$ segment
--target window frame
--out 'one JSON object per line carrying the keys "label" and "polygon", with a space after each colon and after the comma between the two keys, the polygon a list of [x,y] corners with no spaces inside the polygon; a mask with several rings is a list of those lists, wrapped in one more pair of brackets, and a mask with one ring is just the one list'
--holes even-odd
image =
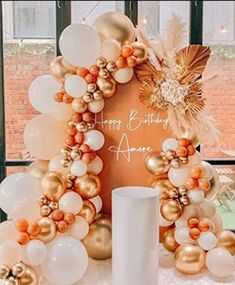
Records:
{"label": "window frame", "polygon": [[[6,175],[6,167],[21,166],[25,166],[29,165],[33,161],[29,160],[9,160],[6,158],[5,135],[5,121],[4,98],[4,73],[3,50],[3,28],[2,21],[3,23],[2,10],[2,2],[0,2],[0,75],[0,143],[0,182],[4,179]],[[190,1],[190,29],[189,38],[191,44],[203,44],[203,1]],[[71,1],[55,1],[56,9],[56,43],[57,55],[60,55],[59,46],[59,37],[65,27],[71,23]],[[132,21],[136,25],[138,22],[138,1],[125,1],[125,13]],[[213,165],[235,165],[235,159],[217,158],[219,159],[209,158],[205,160]],[[6,214],[0,211],[0,222],[6,219]],[[200,152],[200,145],[198,149]]]}

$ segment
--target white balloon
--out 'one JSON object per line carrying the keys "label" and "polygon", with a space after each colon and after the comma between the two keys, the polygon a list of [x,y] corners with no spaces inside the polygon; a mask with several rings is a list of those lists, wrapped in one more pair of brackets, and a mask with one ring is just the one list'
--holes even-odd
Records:
{"label": "white balloon", "polygon": [[175,222],[168,221],[162,217],[161,211],[159,211],[159,225],[163,227],[169,226],[173,224]]}
{"label": "white balloon", "polygon": [[99,195],[91,199],[89,199],[95,206],[96,210],[96,213],[99,213],[101,211],[103,204],[101,197]]}
{"label": "white balloon", "polygon": [[208,231],[209,232],[202,232],[200,235],[199,240],[198,238],[198,243],[201,248],[205,250],[211,250],[217,246],[218,242],[218,240],[216,236],[212,232]]}
{"label": "white balloon", "polygon": [[70,104],[62,103],[64,102],[58,103],[56,101],[56,106],[54,107],[52,112],[51,113],[55,119],[62,122],[66,122],[71,119],[71,117],[74,112],[72,109]]}
{"label": "white balloon", "polygon": [[15,241],[5,241],[1,244],[0,245],[0,264],[4,264],[9,266],[10,267],[11,267],[22,260],[23,252],[22,246]]}
{"label": "white balloon", "polygon": [[204,199],[204,191],[203,191],[199,189],[192,189],[194,190],[189,190],[187,193],[187,195],[191,204],[195,204],[197,205],[201,203]]}
{"label": "white balloon", "polygon": [[189,206],[185,206],[184,209],[183,214],[182,216],[187,220],[191,218],[195,217],[199,218],[200,214],[200,211],[198,206],[194,205],[187,205]]}
{"label": "white balloon", "polygon": [[187,221],[183,215],[181,215],[181,217],[177,220],[175,222],[175,226],[178,228],[184,228],[188,226],[188,225]]}
{"label": "white balloon", "polygon": [[80,240],[84,239],[87,235],[89,231],[89,225],[86,220],[82,217],[80,216],[76,216],[76,220],[74,224],[70,226],[68,231],[67,234],[71,236]]}
{"label": "white balloon", "polygon": [[8,215],[12,216],[13,208],[16,203],[22,202],[25,200],[35,199],[36,200],[40,195],[40,184],[39,180],[30,174],[25,172],[26,173],[16,173],[8,176],[4,179],[0,185],[0,191],[1,195],[0,202],[0,206]]}
{"label": "white balloon", "polygon": [[132,78],[134,74],[133,68],[128,67],[124,67],[124,68],[117,69],[116,71],[112,72],[112,75],[116,82],[121,83],[119,84],[124,84],[130,81]]}
{"label": "white balloon", "polygon": [[87,84],[85,80],[81,77],[77,75],[72,75],[68,77],[67,78],[64,83],[64,86],[67,93],[72,97],[79,97],[83,96],[87,89]]}
{"label": "white balloon", "polygon": [[209,271],[209,272],[218,277],[222,277],[222,278],[230,276],[232,274],[234,267],[234,261],[232,256],[226,249],[222,248],[216,248],[209,251],[206,256],[206,265]]}
{"label": "white balloon", "polygon": [[197,150],[196,152],[193,156],[189,156],[188,158],[188,162],[187,166],[189,167],[193,165],[200,165],[202,161],[201,155]]}
{"label": "white balloon", "polygon": [[60,198],[59,203],[59,208],[63,211],[72,213],[75,215],[79,213],[82,207],[83,203],[83,201],[80,195],[76,193],[71,191],[66,193]]}
{"label": "white balloon", "polygon": [[81,66],[88,67],[94,64],[99,55],[100,51],[101,43],[100,38],[97,32],[89,26],[84,24],[80,24],[76,23],[77,24],[72,24],[65,28],[61,35],[59,40],[59,44],[60,50],[65,59],[71,64],[77,66]]}
{"label": "white balloon", "polygon": [[54,99],[54,95],[58,92],[60,91],[61,86],[49,75],[43,75],[38,77],[31,83],[31,84],[29,88],[29,100],[32,105],[35,109],[41,113],[46,114],[47,114],[51,113],[56,105],[56,103]]}
{"label": "white balloon", "polygon": [[62,156],[58,155],[54,157],[50,160],[49,165],[49,170],[52,171],[57,171],[63,174],[64,175],[66,175],[69,171],[69,167],[66,167],[66,168],[62,166],[60,162],[61,161],[61,157]]}
{"label": "white balloon", "polygon": [[170,182],[174,185],[178,187],[183,186],[186,182],[189,177],[189,169],[187,167],[183,167],[176,169],[171,167],[169,170],[168,175]]}
{"label": "white balloon", "polygon": [[216,207],[213,201],[210,200],[206,198],[200,203],[200,205],[198,206],[201,212],[201,217],[209,218],[213,218],[211,217],[215,216],[216,212]]}
{"label": "white balloon", "polygon": [[102,56],[107,59],[105,60],[112,61],[119,57],[121,53],[121,46],[119,42],[117,40],[113,39],[107,39],[102,42],[101,49],[101,56]]}
{"label": "white balloon", "polygon": [[18,236],[18,232],[15,228],[15,225],[13,221],[12,220],[8,220],[1,223],[0,224],[0,244],[4,242],[4,241],[8,241],[13,240],[11,241],[16,241]]}
{"label": "white balloon", "polygon": [[87,170],[87,164],[85,163],[81,160],[78,160],[74,161],[70,167],[70,171],[72,175],[78,176],[82,176],[86,174]]}
{"label": "white balloon", "polygon": [[177,243],[181,244],[186,243],[192,243],[194,242],[189,235],[189,229],[186,227],[182,228],[176,228],[174,235],[175,239],[177,242]]}
{"label": "white balloon", "polygon": [[170,150],[174,150],[176,151],[179,146],[179,144],[178,140],[177,140],[173,138],[169,138],[165,140],[162,145],[162,149],[164,152],[170,149]]}
{"label": "white balloon", "polygon": [[88,110],[93,113],[98,113],[102,111],[105,105],[105,102],[103,98],[99,99],[101,100],[95,100],[89,103],[88,104]]}
{"label": "white balloon", "polygon": [[87,170],[89,172],[91,172],[97,175],[98,174],[102,171],[103,167],[103,163],[102,159],[98,156],[96,156],[95,159],[91,160],[93,161],[86,166],[88,167]]}
{"label": "white balloon", "polygon": [[47,248],[44,243],[39,240],[31,240],[30,242],[23,247],[23,257],[22,261],[28,265],[32,266],[36,266],[40,265],[44,262],[47,257]]}
{"label": "white balloon", "polygon": [[53,242],[48,252],[48,257],[45,262],[42,266],[42,272],[45,277],[52,283],[58,285],[70,285],[75,283],[79,281],[82,277],[86,271],[88,266],[88,255],[86,250],[82,243],[76,239],[72,237],[61,237],[54,242]]}
{"label": "white balloon", "polygon": [[101,149],[103,147],[105,140],[104,136],[100,131],[96,130],[89,130],[91,131],[87,131],[84,136],[84,143],[90,146],[91,149],[96,151],[97,150]]}
{"label": "white balloon", "polygon": [[213,166],[207,162],[206,161],[202,161],[201,164],[202,170],[201,177],[204,178],[208,179],[208,180],[212,179],[214,171],[213,170]]}
{"label": "white balloon", "polygon": [[21,219],[25,219],[30,222],[34,222],[38,219],[40,218],[40,209],[39,204],[38,204],[36,199],[25,199],[22,201],[17,202],[13,205],[12,212],[12,219],[15,220]]}

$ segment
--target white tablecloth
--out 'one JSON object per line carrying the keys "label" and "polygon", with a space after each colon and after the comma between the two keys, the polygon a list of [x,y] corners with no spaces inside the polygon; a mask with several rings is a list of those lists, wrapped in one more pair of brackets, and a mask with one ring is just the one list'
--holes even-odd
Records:
{"label": "white tablecloth", "polygon": [[[220,280],[215,278],[211,276],[206,269],[199,274],[192,276],[188,275],[184,275],[176,271],[173,266],[173,255],[161,249],[160,252],[160,260],[159,281],[159,285],[220,285],[235,285],[235,273],[231,277],[224,280]],[[77,285],[112,285],[111,278],[111,260],[100,261],[90,260],[88,271],[84,277]],[[142,285],[148,285],[147,283]]]}

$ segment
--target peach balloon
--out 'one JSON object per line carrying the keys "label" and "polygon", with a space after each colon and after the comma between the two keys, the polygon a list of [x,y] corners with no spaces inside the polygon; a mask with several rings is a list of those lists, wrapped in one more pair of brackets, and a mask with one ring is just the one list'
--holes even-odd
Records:
{"label": "peach balloon", "polygon": [[201,211],[200,215],[201,217],[212,218],[216,213],[216,207],[214,203],[212,203],[214,202],[210,200],[206,198],[205,198],[198,207],[199,207],[200,211]]}
{"label": "peach balloon", "polygon": [[75,192],[71,192],[73,191],[65,193],[60,199],[59,202],[60,209],[66,212],[69,212],[75,214],[75,215],[79,213],[82,207],[83,203],[83,201],[80,195]]}
{"label": "peach balloon", "polygon": [[119,42],[117,40],[113,39],[108,39],[104,41],[103,42],[101,48],[101,56],[103,56],[106,60],[110,61],[114,60],[120,56],[121,52],[121,46]]}
{"label": "peach balloon", "polygon": [[27,149],[30,153],[33,156],[40,159],[49,160],[56,155],[60,148],[63,144],[66,136],[65,125],[55,119],[50,115],[41,114],[33,118],[26,126],[24,133],[24,142]]}
{"label": "peach balloon", "polygon": [[16,241],[17,239],[17,235],[18,233],[16,229],[13,221],[9,220],[9,221],[2,222],[0,225],[0,244],[4,242],[5,241],[13,240]]}
{"label": "peach balloon", "polygon": [[20,245],[15,241],[4,241],[0,246],[0,264],[4,264],[9,266],[11,267],[15,264],[21,261],[23,256],[23,250],[21,245]]}
{"label": "peach balloon", "polygon": [[190,170],[190,176],[195,179],[199,179],[201,176],[202,172],[202,168],[200,166],[194,165],[196,166],[192,166]]}
{"label": "peach balloon", "polygon": [[16,220],[17,219],[23,219],[23,218],[30,222],[34,222],[36,220],[40,217],[40,208],[36,200],[34,199],[24,199],[24,200],[17,203],[13,206],[12,219]]}
{"label": "peach balloon", "polygon": [[118,83],[123,84],[124,84],[130,81],[132,78],[134,74],[133,68],[127,67],[123,67],[125,68],[121,68],[116,71],[115,70],[112,74],[113,77]]}
{"label": "peach balloon", "polygon": [[89,225],[85,218],[81,217],[82,216],[77,216],[75,222],[69,229],[67,233],[68,235],[78,239],[80,240],[84,239],[87,235],[89,231]]}
{"label": "peach balloon", "polygon": [[69,167],[63,167],[61,164],[61,157],[62,156],[58,155],[56,156],[55,156],[50,160],[49,165],[49,170],[52,171],[57,171],[64,175],[66,175],[69,171]]}

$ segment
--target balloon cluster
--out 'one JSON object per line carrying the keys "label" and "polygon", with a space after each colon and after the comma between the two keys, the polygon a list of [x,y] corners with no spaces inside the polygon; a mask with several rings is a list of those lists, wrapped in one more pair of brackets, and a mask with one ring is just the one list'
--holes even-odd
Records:
{"label": "balloon cluster", "polygon": [[[99,17],[92,28],[84,24],[73,24],[69,26],[62,32],[59,42],[61,54],[52,61],[50,67],[51,75],[38,76],[31,84],[29,90],[29,99],[33,107],[41,113],[30,121],[26,126],[24,133],[24,139],[25,145],[32,157],[36,159],[28,168],[26,173],[17,173],[9,176],[1,183],[0,192],[0,206],[8,215],[11,220],[5,222],[0,225],[0,276],[5,285],[27,285],[39,284],[39,278],[56,285],[71,285],[80,280],[86,271],[88,264],[88,255],[95,259],[103,259],[110,258],[112,245],[111,236],[112,229],[111,218],[106,215],[99,214],[102,208],[102,201],[99,195],[101,190],[101,182],[98,176],[103,168],[103,160],[95,153],[102,148],[105,142],[105,138],[101,132],[95,129],[95,114],[101,112],[105,105],[104,99],[114,95],[117,83],[126,83],[132,79],[134,73],[133,67],[147,58],[146,48],[144,44],[135,42],[135,29],[131,21],[125,15],[111,12]],[[33,273],[35,265],[39,274]]]}
{"label": "balloon cluster", "polygon": [[163,152],[154,152],[147,157],[145,162],[147,170],[157,176],[151,186],[160,192],[160,218],[161,234],[160,239],[165,249],[174,253],[175,267],[183,273],[190,274],[195,274],[201,271],[205,265],[209,271],[216,276],[221,277],[227,277],[232,273],[234,266],[233,256],[235,252],[235,234],[229,231],[222,231],[222,225],[221,218],[216,212],[216,208],[213,202],[206,198],[207,193],[216,192],[219,190],[219,184],[213,182],[218,180],[215,176],[217,175],[212,166],[208,163],[203,161],[190,140],[185,138],[175,139],[171,138],[164,141],[162,146]]}

